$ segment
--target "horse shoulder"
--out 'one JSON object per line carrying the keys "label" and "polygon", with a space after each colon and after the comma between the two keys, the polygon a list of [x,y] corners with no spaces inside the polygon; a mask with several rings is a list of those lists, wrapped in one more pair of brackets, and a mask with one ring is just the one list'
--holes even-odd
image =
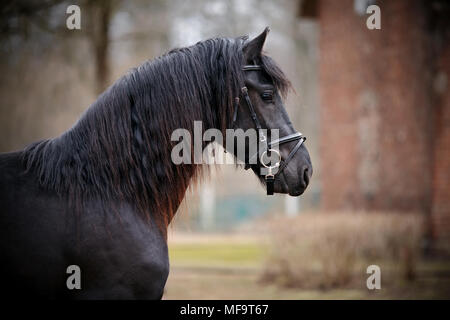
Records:
{"label": "horse shoulder", "polygon": [[[169,271],[167,245],[164,237],[154,223],[147,223],[140,218],[129,204],[119,203],[110,207],[118,210],[105,209],[104,203],[93,198],[81,207],[80,211],[76,212],[67,206],[67,200],[62,199],[53,193],[42,189],[32,173],[25,174],[21,159],[21,152],[0,154],[0,247],[2,254],[0,261],[0,270],[5,277],[4,286],[14,296],[38,296],[54,298],[107,298],[126,299],[139,298],[159,299],[162,295]],[[81,289],[68,289],[66,281],[71,275],[66,271],[72,265],[79,266],[81,273]]]}
{"label": "horse shoulder", "polygon": [[85,284],[84,292],[79,292],[81,298],[150,299],[159,299],[162,295],[169,271],[168,249],[165,238],[154,223],[147,223],[141,219],[133,209],[128,204],[117,204],[116,209],[106,214],[96,207],[102,205],[97,203],[88,208],[81,224],[81,241],[78,246],[71,246],[73,261],[81,267]]}

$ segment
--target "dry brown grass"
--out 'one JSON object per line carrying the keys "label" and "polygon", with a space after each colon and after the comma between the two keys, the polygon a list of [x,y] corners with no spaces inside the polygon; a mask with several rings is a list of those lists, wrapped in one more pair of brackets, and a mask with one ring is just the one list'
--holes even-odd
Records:
{"label": "dry brown grass", "polygon": [[271,250],[262,275],[262,281],[274,283],[287,287],[314,288],[360,287],[364,286],[367,278],[366,267],[372,264],[380,265],[382,276],[382,282],[391,284],[413,280],[415,276],[416,262],[420,252],[423,229],[422,217],[417,214],[373,213],[306,213],[294,218],[276,219],[269,224]]}

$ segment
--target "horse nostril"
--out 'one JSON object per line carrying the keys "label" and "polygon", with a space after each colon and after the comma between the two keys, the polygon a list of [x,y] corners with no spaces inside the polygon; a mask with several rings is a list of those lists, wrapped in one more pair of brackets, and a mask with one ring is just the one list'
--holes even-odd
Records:
{"label": "horse nostril", "polygon": [[309,169],[308,166],[303,166],[300,170],[300,174],[299,176],[301,184],[302,187],[305,188],[308,186],[310,177],[309,173]]}
{"label": "horse nostril", "polygon": [[310,179],[308,172],[308,168],[305,168],[303,174],[303,179],[305,184],[305,188],[309,183],[309,179]]}

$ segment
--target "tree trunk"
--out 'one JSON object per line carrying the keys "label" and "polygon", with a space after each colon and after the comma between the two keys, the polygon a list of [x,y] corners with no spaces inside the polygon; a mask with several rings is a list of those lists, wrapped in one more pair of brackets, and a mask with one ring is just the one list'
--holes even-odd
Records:
{"label": "tree trunk", "polygon": [[94,52],[96,68],[95,70],[96,92],[99,94],[104,91],[109,84],[110,71],[109,62],[109,41],[110,43],[109,35],[110,23],[112,15],[112,11],[114,3],[111,1],[105,0],[89,1],[90,33],[91,37],[90,38]]}

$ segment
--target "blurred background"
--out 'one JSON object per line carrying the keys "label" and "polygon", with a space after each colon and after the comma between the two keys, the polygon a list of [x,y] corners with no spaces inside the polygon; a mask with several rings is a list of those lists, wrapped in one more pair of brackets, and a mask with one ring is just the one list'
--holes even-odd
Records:
{"label": "blurred background", "polygon": [[[57,136],[69,128],[105,88],[131,68],[177,47],[187,46],[211,37],[257,36],[266,26],[272,27],[264,50],[281,65],[295,87],[285,104],[295,127],[308,137],[306,144],[313,162],[314,174],[306,193],[298,198],[279,195],[268,197],[254,174],[225,165],[214,169],[210,178],[191,189],[169,230],[171,269],[164,299],[241,299],[450,298],[450,97],[449,93],[450,59],[450,4],[444,0],[377,1],[373,0],[232,0],[71,1],[48,0],[44,1],[11,1],[0,4],[0,152],[17,150],[36,140]],[[81,8],[81,31],[66,28],[67,7],[75,3]],[[373,3],[381,8],[381,30],[368,30],[366,8]],[[369,290],[366,285],[368,266],[374,264],[381,268],[381,290]]]}

